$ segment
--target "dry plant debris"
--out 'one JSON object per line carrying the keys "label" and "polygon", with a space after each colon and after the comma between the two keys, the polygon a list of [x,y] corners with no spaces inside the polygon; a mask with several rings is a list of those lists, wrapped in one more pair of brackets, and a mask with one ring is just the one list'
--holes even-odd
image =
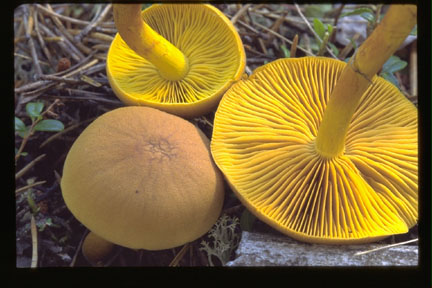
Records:
{"label": "dry plant debris", "polygon": [[[73,142],[84,128],[99,115],[123,105],[113,93],[106,78],[105,63],[108,49],[116,33],[111,4],[25,4],[17,7],[14,12],[14,111],[17,125],[23,129],[34,128],[23,137],[15,133],[16,164],[16,267],[89,266],[80,253],[82,241],[87,231],[68,211],[62,199],[59,184],[66,154]],[[249,74],[258,67],[279,58],[323,55],[328,57],[344,59],[352,55],[355,48],[355,39],[344,46],[336,41],[337,23],[344,18],[345,6],[329,5],[255,4],[215,4],[235,25],[245,46],[247,61],[245,71]],[[205,266],[210,264],[201,244],[201,238],[183,247],[153,252],[119,248],[105,266]],[[416,47],[414,42],[395,53],[397,57],[387,71],[395,78],[400,89],[413,103],[417,104]],[[365,17],[373,16],[368,25],[375,25],[380,14],[386,11],[387,5],[364,5],[351,7],[351,11],[362,8]],[[240,218],[244,209],[230,191],[227,191],[224,210],[231,215]],[[210,138],[212,133],[214,112],[191,120]],[[417,227],[405,235],[393,236],[381,242],[391,244],[417,238]],[[37,130],[34,121],[55,120],[63,124],[63,128],[58,126]],[[30,102],[33,107],[43,107],[36,118],[31,118],[26,107]],[[262,232],[272,229],[256,220],[251,228]]]}

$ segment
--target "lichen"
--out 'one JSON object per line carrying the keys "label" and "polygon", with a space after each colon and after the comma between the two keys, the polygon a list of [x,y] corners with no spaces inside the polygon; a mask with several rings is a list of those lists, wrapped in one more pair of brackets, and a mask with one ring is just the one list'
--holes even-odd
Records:
{"label": "lichen", "polygon": [[212,256],[217,257],[223,265],[229,261],[232,254],[237,247],[240,240],[240,236],[238,232],[235,231],[237,226],[239,225],[239,220],[236,216],[231,217],[225,214],[223,214],[218,220],[208,234],[208,238],[213,238],[212,245],[205,241],[200,242],[203,247],[200,248],[201,251],[206,251],[207,253],[208,261],[210,266],[215,266],[212,260]]}

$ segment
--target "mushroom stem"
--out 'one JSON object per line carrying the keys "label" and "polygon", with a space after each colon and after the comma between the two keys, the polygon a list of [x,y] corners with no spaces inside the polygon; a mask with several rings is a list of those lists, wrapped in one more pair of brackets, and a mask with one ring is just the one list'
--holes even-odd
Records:
{"label": "mushroom stem", "polygon": [[100,265],[107,257],[114,248],[114,244],[106,240],[92,232],[89,232],[84,241],[82,248],[82,252],[87,261],[96,266]]}
{"label": "mushroom stem", "polygon": [[144,22],[141,16],[141,4],[113,4],[113,11],[115,24],[121,37],[133,51],[153,64],[164,78],[174,81],[183,79],[189,69],[187,57],[177,48],[171,43],[151,28],[148,24]]}
{"label": "mushroom stem", "polygon": [[325,158],[332,158],[342,154],[344,152],[345,138],[351,119],[358,105],[360,98],[372,83],[372,79],[382,66],[403,42],[412,30],[416,23],[417,17],[417,9],[415,5],[391,5],[387,13],[380,24],[361,46],[352,58],[346,67],[342,72],[340,77],[330,96],[316,139],[316,149],[319,154]]}

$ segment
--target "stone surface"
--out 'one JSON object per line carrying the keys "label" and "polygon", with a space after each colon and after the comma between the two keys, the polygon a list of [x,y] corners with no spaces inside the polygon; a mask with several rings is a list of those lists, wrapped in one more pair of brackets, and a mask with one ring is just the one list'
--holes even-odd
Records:
{"label": "stone surface", "polygon": [[375,244],[347,245],[330,245],[310,244],[296,241],[291,238],[277,235],[267,234],[251,233],[243,231],[241,240],[238,248],[236,252],[236,259],[227,263],[226,266],[414,266],[418,265],[418,245],[403,245],[391,247],[361,255],[354,255],[358,252],[367,251],[389,245]]}

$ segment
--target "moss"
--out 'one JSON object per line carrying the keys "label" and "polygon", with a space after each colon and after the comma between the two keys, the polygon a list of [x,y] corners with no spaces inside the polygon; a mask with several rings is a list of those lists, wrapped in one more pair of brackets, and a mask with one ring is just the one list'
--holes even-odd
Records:
{"label": "moss", "polygon": [[225,214],[218,219],[218,220],[208,234],[209,238],[213,238],[212,245],[205,241],[200,242],[203,247],[200,248],[201,251],[207,251],[208,261],[210,266],[215,266],[212,260],[212,256],[217,257],[223,265],[229,261],[232,254],[237,247],[240,240],[240,235],[235,231],[239,224],[239,219],[236,217],[231,217]]}

